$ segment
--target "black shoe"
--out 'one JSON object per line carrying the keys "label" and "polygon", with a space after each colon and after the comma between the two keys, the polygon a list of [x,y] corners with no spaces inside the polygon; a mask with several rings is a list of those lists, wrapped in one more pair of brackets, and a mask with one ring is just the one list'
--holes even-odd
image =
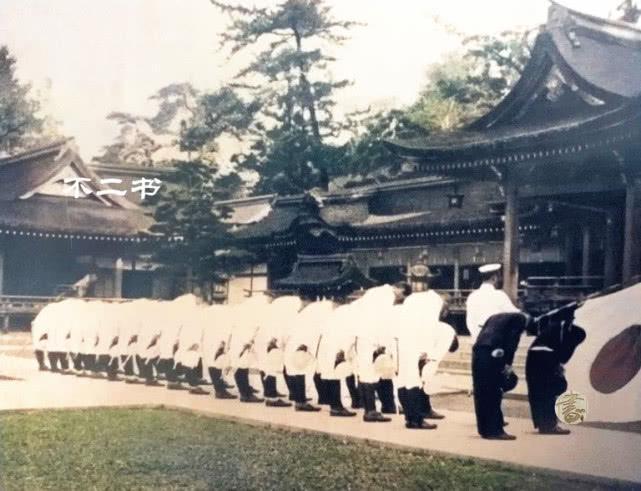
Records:
{"label": "black shoe", "polygon": [[167,389],[172,390],[182,390],[187,389],[179,382],[171,382],[166,385]]}
{"label": "black shoe", "polygon": [[424,418],[429,419],[443,419],[446,417],[445,416],[432,410],[430,412],[424,415]]}
{"label": "black shoe", "polygon": [[363,421],[368,422],[390,422],[391,418],[384,416],[380,413],[376,411],[372,411],[365,413],[363,417]]}
{"label": "black shoe", "polygon": [[205,390],[198,386],[199,387],[194,387],[189,390],[190,395],[191,394],[198,395],[207,395],[210,393]]}
{"label": "black shoe", "polygon": [[422,421],[421,423],[406,422],[405,425],[407,429],[418,429],[429,430],[436,429],[438,425]]}
{"label": "black shoe", "polygon": [[113,377],[108,377],[108,381],[113,382],[120,381],[124,380],[121,377],[117,376],[111,376]]}
{"label": "black shoe", "polygon": [[496,435],[487,436],[483,436],[484,439],[493,440],[516,440],[516,436],[508,434],[504,432],[503,433]]}
{"label": "black shoe", "polygon": [[215,398],[218,399],[237,399],[237,395],[232,394],[226,390],[218,392],[215,393]]}
{"label": "black shoe", "polygon": [[160,386],[162,385],[159,381],[155,380],[148,380],[144,382],[146,386]]}
{"label": "black shoe", "polygon": [[240,398],[240,401],[246,403],[260,403],[264,402],[264,399],[262,398],[257,397],[253,394],[249,395],[250,396]]}
{"label": "black shoe", "polygon": [[510,423],[506,421],[505,420],[502,424],[503,427],[507,427],[509,424]]}
{"label": "black shoe", "polygon": [[539,433],[545,435],[567,435],[571,433],[571,431],[567,429],[562,428],[558,426],[553,427],[555,428],[547,429],[539,429]]}
{"label": "black shoe", "polygon": [[317,412],[321,410],[321,408],[310,404],[307,402],[303,403],[296,403],[295,408],[296,411],[313,412]]}
{"label": "black shoe", "polygon": [[266,400],[265,404],[269,407],[290,407],[293,405],[292,404],[283,400],[279,398],[280,399],[272,400]]}
{"label": "black shoe", "polygon": [[259,390],[252,387],[250,387],[250,391],[252,394],[256,394],[260,392]]}
{"label": "black shoe", "polygon": [[357,412],[350,411],[343,407],[344,408],[336,409],[331,409],[330,412],[330,416],[341,417],[351,417],[356,416]]}

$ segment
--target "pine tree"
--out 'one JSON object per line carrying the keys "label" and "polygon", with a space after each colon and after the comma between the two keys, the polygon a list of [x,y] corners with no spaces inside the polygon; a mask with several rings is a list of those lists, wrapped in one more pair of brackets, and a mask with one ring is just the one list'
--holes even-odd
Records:
{"label": "pine tree", "polygon": [[235,88],[247,93],[259,111],[252,127],[253,140],[250,150],[234,159],[240,169],[249,169],[259,173],[258,191],[298,192],[326,184],[329,176],[338,172],[336,155],[341,153],[340,147],[332,143],[351,123],[350,119],[336,121],[334,117],[335,92],[348,85],[348,80],[333,80],[328,69],[334,58],[327,53],[330,48],[345,41],[347,33],[356,23],[336,20],[323,0],[287,0],[271,8],[249,8],[213,0],[213,4],[231,17],[229,29],[222,36],[222,45],[233,56],[250,48],[258,52],[253,60],[236,75]]}

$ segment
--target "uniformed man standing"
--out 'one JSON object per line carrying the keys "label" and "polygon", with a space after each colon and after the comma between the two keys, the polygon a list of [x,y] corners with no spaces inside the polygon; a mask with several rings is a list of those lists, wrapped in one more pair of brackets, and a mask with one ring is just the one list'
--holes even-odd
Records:
{"label": "uniformed man standing", "polygon": [[512,302],[509,297],[504,291],[500,289],[501,281],[501,264],[488,264],[479,267],[479,271],[482,277],[482,282],[481,286],[470,294],[467,300],[466,307],[466,322],[468,330],[470,333],[472,343],[474,343],[488,318],[495,314],[504,313],[515,313],[520,311]]}

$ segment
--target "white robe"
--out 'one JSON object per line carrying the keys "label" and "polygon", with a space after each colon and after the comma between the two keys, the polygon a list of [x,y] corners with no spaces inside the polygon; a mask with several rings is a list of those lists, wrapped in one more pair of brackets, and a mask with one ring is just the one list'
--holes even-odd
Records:
{"label": "white robe", "polygon": [[388,326],[390,313],[396,298],[393,287],[389,285],[385,285],[367,290],[365,295],[352,303],[352,309],[353,320],[350,324],[354,326],[356,337],[356,369],[360,383],[376,383],[381,377],[374,364],[373,354],[378,348],[386,347],[386,355],[380,355],[389,358],[391,349],[391,332],[392,326]]}
{"label": "white robe", "polygon": [[[48,321],[55,313],[58,303],[49,303],[39,311],[39,312],[32,322],[31,326],[32,342],[34,350],[39,350],[46,351],[48,348],[50,331],[52,324]],[[53,333],[51,333],[51,337],[53,337]],[[46,337],[45,339],[40,339]]]}
{"label": "white robe", "polygon": [[[267,307],[266,314],[260,321],[259,329],[256,337],[254,346],[256,355],[257,367],[267,375],[272,376],[276,376],[282,372],[284,364],[284,355],[285,341],[288,336],[291,324],[301,308],[301,301],[299,297],[295,296],[284,296],[276,299]],[[276,347],[267,352],[270,343],[274,343]]]}
{"label": "white robe", "polygon": [[216,354],[218,349],[222,347],[221,342],[227,339],[224,335],[223,328],[223,317],[227,306],[215,304],[203,307],[202,317],[203,331],[202,335],[203,339],[202,346],[202,352],[203,368],[213,367],[218,368],[216,365]]}
{"label": "white robe", "polygon": [[182,328],[179,340],[179,349],[176,355],[176,361],[189,368],[195,368],[202,356],[203,346],[204,325],[206,317],[207,310],[204,306],[196,305],[187,314],[183,320]]}
{"label": "white robe", "polygon": [[182,331],[182,327],[190,312],[194,309],[198,302],[196,297],[190,293],[177,298],[170,302],[164,302],[162,313],[156,320],[160,330],[160,336],[158,346],[160,358],[165,359],[171,359],[175,357],[174,347],[178,342],[178,350],[180,350],[180,344],[179,339]]}
{"label": "white robe", "polygon": [[[288,375],[303,375],[317,368],[317,357],[325,326],[334,309],[334,304],[330,301],[312,302],[303,308],[298,314],[291,319],[288,332],[285,341],[284,362]],[[297,349],[302,346],[306,346],[308,350],[302,351]]]}
{"label": "white robe", "polygon": [[[437,320],[437,316],[430,309],[439,308],[429,299],[428,292],[414,293],[406,299],[404,303],[395,309],[397,319],[398,331],[399,370],[397,382],[398,387],[423,387],[427,393],[433,393],[436,387],[435,376],[439,364],[446,355],[455,335],[455,331],[448,325]],[[418,363],[422,354],[427,354],[427,362],[423,368],[422,377],[419,372]]]}
{"label": "white robe", "polygon": [[[355,317],[352,315],[354,308],[352,304],[348,304],[339,306],[333,310],[321,327],[322,338],[320,342],[318,356],[317,355],[318,366],[317,370],[323,379],[330,380],[338,380],[354,373],[355,352],[354,354],[355,334],[354,323]],[[342,351],[345,356],[345,362],[335,366],[337,354]]]}
{"label": "white robe", "polygon": [[82,338],[80,353],[87,355],[97,355],[97,346],[99,341],[100,319],[102,311],[102,301],[94,300],[86,302],[85,307],[79,311],[79,322],[83,323]]}
{"label": "white robe", "polygon": [[[232,365],[229,354],[232,332],[233,317],[237,309],[237,306],[223,305],[212,305],[205,311],[205,329],[203,337],[204,353],[203,364],[209,367],[225,370]],[[221,351],[219,357],[215,356]]]}
{"label": "white robe", "polygon": [[268,308],[271,300],[268,296],[262,295],[257,295],[234,307],[234,314],[231,319],[230,365],[234,368],[239,369],[254,368],[257,364],[257,358],[255,348],[255,340],[258,335],[261,323],[268,313]]}

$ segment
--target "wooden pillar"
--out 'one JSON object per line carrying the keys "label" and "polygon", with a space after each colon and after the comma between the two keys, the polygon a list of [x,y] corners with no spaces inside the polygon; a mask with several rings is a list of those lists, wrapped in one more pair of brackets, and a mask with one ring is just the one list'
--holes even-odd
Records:
{"label": "wooden pillar", "polygon": [[518,187],[514,177],[507,174],[503,184],[506,201],[504,231],[503,266],[503,287],[505,291],[512,300],[516,302],[518,291],[518,272],[519,250],[519,229],[518,210],[519,206],[518,199]]}
{"label": "wooden pillar", "polygon": [[454,261],[453,282],[453,288],[457,293],[460,289],[460,262],[458,257],[455,257]]}
{"label": "wooden pillar", "polygon": [[604,242],[604,248],[603,287],[605,288],[617,283],[616,274],[616,229],[614,219],[611,212],[608,212],[606,218]]}
{"label": "wooden pillar", "polygon": [[622,267],[622,281],[624,285],[630,284],[634,277],[641,273],[641,193],[639,184],[637,180],[630,176],[626,180],[625,220],[623,258]]}
{"label": "wooden pillar", "polygon": [[113,294],[114,298],[122,298],[123,271],[123,262],[122,258],[118,258],[115,263],[113,289]]}
{"label": "wooden pillar", "polygon": [[589,225],[584,224],[582,228],[582,263],[581,274],[583,278],[582,281],[583,285],[588,285],[590,280],[586,277],[590,276],[590,267],[591,245],[591,231]]}
{"label": "wooden pillar", "polygon": [[0,295],[2,295],[4,291],[4,251],[0,250]]}
{"label": "wooden pillar", "polygon": [[573,261],[574,239],[574,235],[572,230],[568,229],[565,234],[564,239],[564,244],[565,276],[573,276]]}

